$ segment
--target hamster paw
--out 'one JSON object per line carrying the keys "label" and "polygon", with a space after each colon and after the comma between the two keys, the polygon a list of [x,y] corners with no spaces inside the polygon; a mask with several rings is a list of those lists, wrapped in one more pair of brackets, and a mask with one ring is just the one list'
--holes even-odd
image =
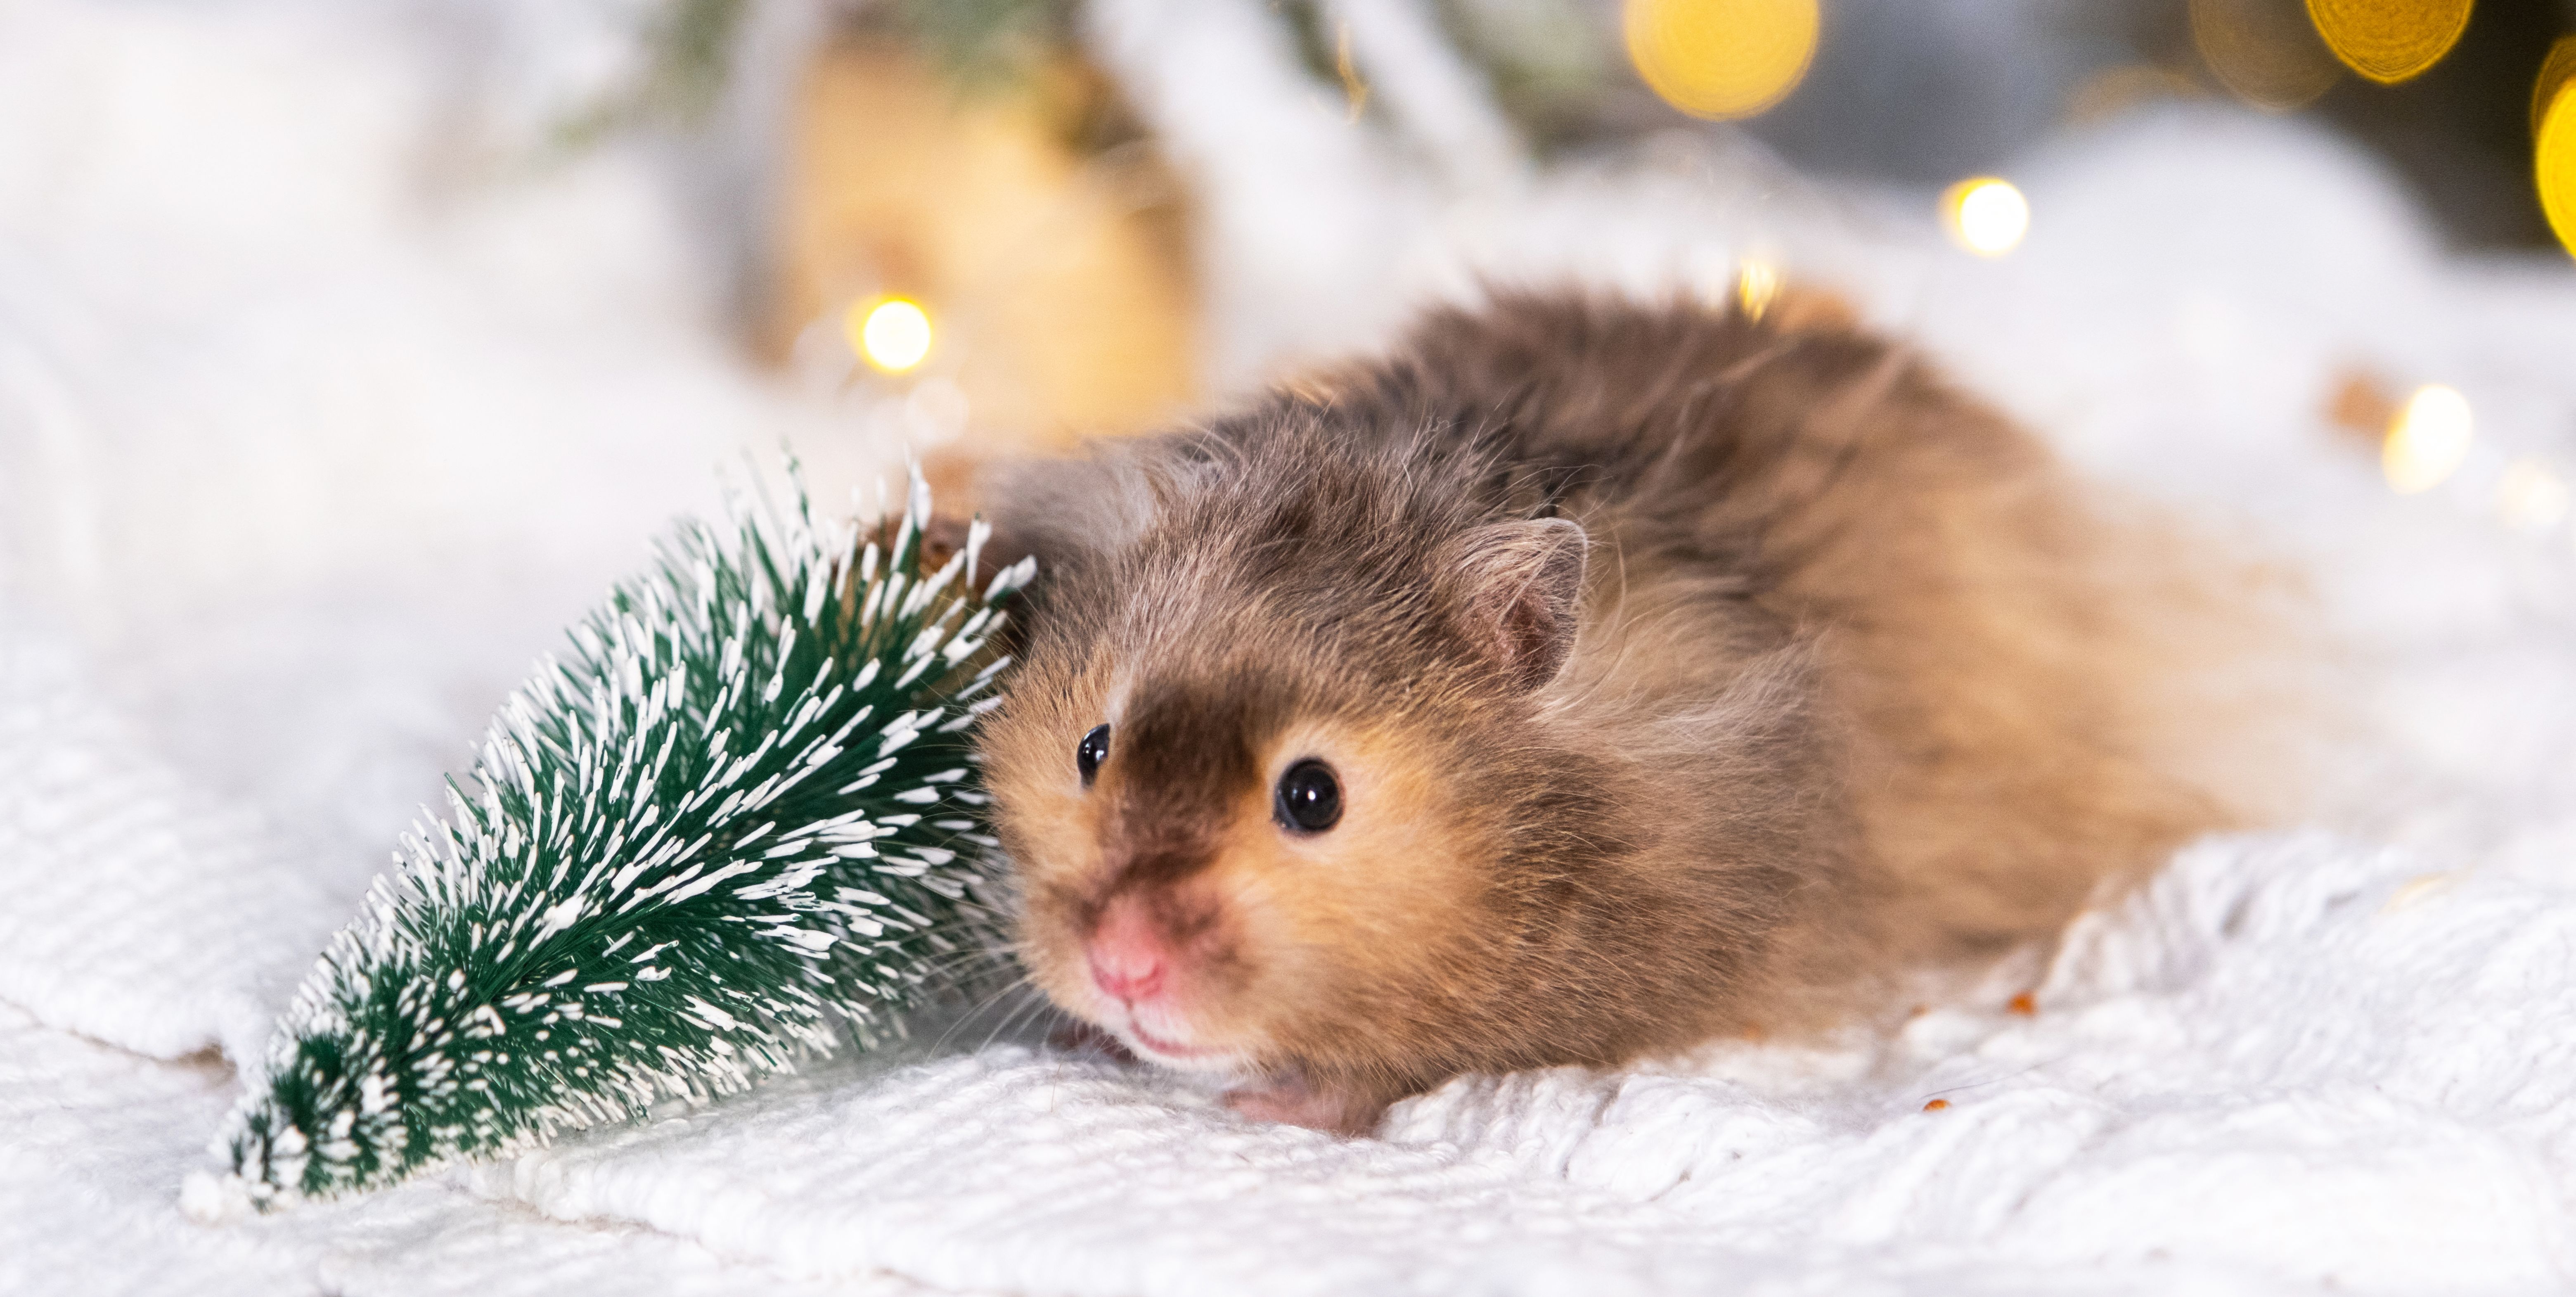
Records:
{"label": "hamster paw", "polygon": [[1293,1125],[1346,1136],[1364,1135],[1373,1130],[1387,1105],[1369,1096],[1331,1088],[1318,1088],[1294,1073],[1275,1077],[1261,1085],[1230,1090],[1221,1097],[1227,1108],[1249,1119]]}

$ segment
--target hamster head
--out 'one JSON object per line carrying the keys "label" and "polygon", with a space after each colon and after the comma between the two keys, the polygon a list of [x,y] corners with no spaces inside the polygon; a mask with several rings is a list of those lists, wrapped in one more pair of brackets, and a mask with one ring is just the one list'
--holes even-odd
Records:
{"label": "hamster head", "polygon": [[1494,912],[1530,890],[1499,865],[1533,849],[1532,815],[1580,815],[1532,720],[1573,643],[1583,581],[1585,534],[1572,521],[1454,516],[1348,467],[1309,472],[1312,489],[1258,501],[1216,487],[1173,493],[1120,542],[1065,570],[1045,595],[1023,665],[981,739],[1000,832],[1018,873],[1018,951],[1035,982],[1062,1008],[1114,1034],[1141,1057],[1176,1068],[1238,1078],[1292,1070],[1357,1085],[1403,1086],[1440,1070],[1505,974]]}

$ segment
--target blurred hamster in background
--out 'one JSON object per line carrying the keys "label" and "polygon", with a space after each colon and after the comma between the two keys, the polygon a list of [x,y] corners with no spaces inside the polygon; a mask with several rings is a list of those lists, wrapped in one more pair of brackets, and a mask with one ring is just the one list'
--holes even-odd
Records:
{"label": "blurred hamster in background", "polygon": [[1060,460],[991,464],[978,484],[1002,554],[1041,559],[1014,684],[980,738],[1004,844],[1016,867],[1017,954],[1053,1001],[1155,1063],[1222,1078],[1241,1113],[1349,1133],[1370,1130],[1390,1102],[1468,1072],[1623,1063],[1738,1033],[1792,1034],[1892,1021],[1924,979],[1971,974],[2138,881],[2192,836],[2277,818],[2295,797],[2253,669],[2296,639],[2282,583],[2073,478],[2034,440],[1821,297],[1788,295],[1764,315],[1570,295],[1499,294],[1483,308],[1433,311],[1387,356],[1314,375],[1197,427]]}

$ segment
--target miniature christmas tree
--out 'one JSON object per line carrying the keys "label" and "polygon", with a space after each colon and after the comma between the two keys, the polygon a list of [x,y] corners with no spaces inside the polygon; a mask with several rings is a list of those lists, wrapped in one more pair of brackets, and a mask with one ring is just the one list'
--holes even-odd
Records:
{"label": "miniature christmas tree", "polygon": [[548,662],[500,709],[470,780],[451,784],[448,820],[415,831],[301,990],[224,1136],[236,1188],[256,1204],[375,1188],[451,1159],[499,1154],[569,1128],[629,1118],[660,1099],[728,1093],[850,1040],[873,1045],[967,947],[984,940],[982,796],[964,731],[997,700],[991,686],[1006,661],[984,650],[1033,564],[1014,564],[973,593],[985,528],[931,573],[921,543],[929,493],[916,476],[906,512],[883,547],[845,527],[818,527],[800,483],[790,510],[744,500],[727,530],[691,523],[665,546],[654,574],[623,585],[574,633],[570,659]]}

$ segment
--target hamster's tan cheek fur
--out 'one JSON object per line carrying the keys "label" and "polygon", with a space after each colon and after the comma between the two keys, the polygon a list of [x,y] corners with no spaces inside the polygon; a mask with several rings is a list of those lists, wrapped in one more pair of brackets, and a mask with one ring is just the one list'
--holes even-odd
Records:
{"label": "hamster's tan cheek fur", "polygon": [[1418,745],[1382,732],[1284,735],[1263,768],[1272,776],[1296,759],[1317,755],[1333,766],[1344,790],[1344,817],[1326,832],[1304,836],[1284,830],[1271,818],[1268,791],[1233,823],[1214,881],[1229,903],[1239,973],[1213,1010],[1236,1032],[1260,1038],[1283,1064],[1369,1052],[1367,1037],[1394,1027],[1387,1010],[1439,997],[1442,983],[1468,973],[1456,964],[1461,934],[1472,930],[1486,884],[1469,845],[1481,836],[1455,813],[1447,789]]}
{"label": "hamster's tan cheek fur", "polygon": [[1098,706],[1098,700],[1072,680],[1054,689],[1031,688],[1012,704],[1028,711],[999,718],[986,732],[987,777],[996,800],[997,818],[1023,894],[1017,946],[1034,982],[1062,1007],[1077,1011],[1092,1002],[1078,924],[1100,868],[1101,812],[1107,801],[1082,787],[1075,773],[1074,748]]}
{"label": "hamster's tan cheek fur", "polygon": [[1026,815],[1013,847],[1015,861],[1051,861],[1051,867],[1035,868],[1021,864],[1024,915],[1019,936],[1020,953],[1034,980],[1059,1006],[1078,1012],[1091,1002],[1077,918],[1085,909],[1081,867],[1065,868],[1066,862],[1086,861],[1096,854],[1092,844],[1098,841],[1087,807],[1071,807],[1056,815]]}

